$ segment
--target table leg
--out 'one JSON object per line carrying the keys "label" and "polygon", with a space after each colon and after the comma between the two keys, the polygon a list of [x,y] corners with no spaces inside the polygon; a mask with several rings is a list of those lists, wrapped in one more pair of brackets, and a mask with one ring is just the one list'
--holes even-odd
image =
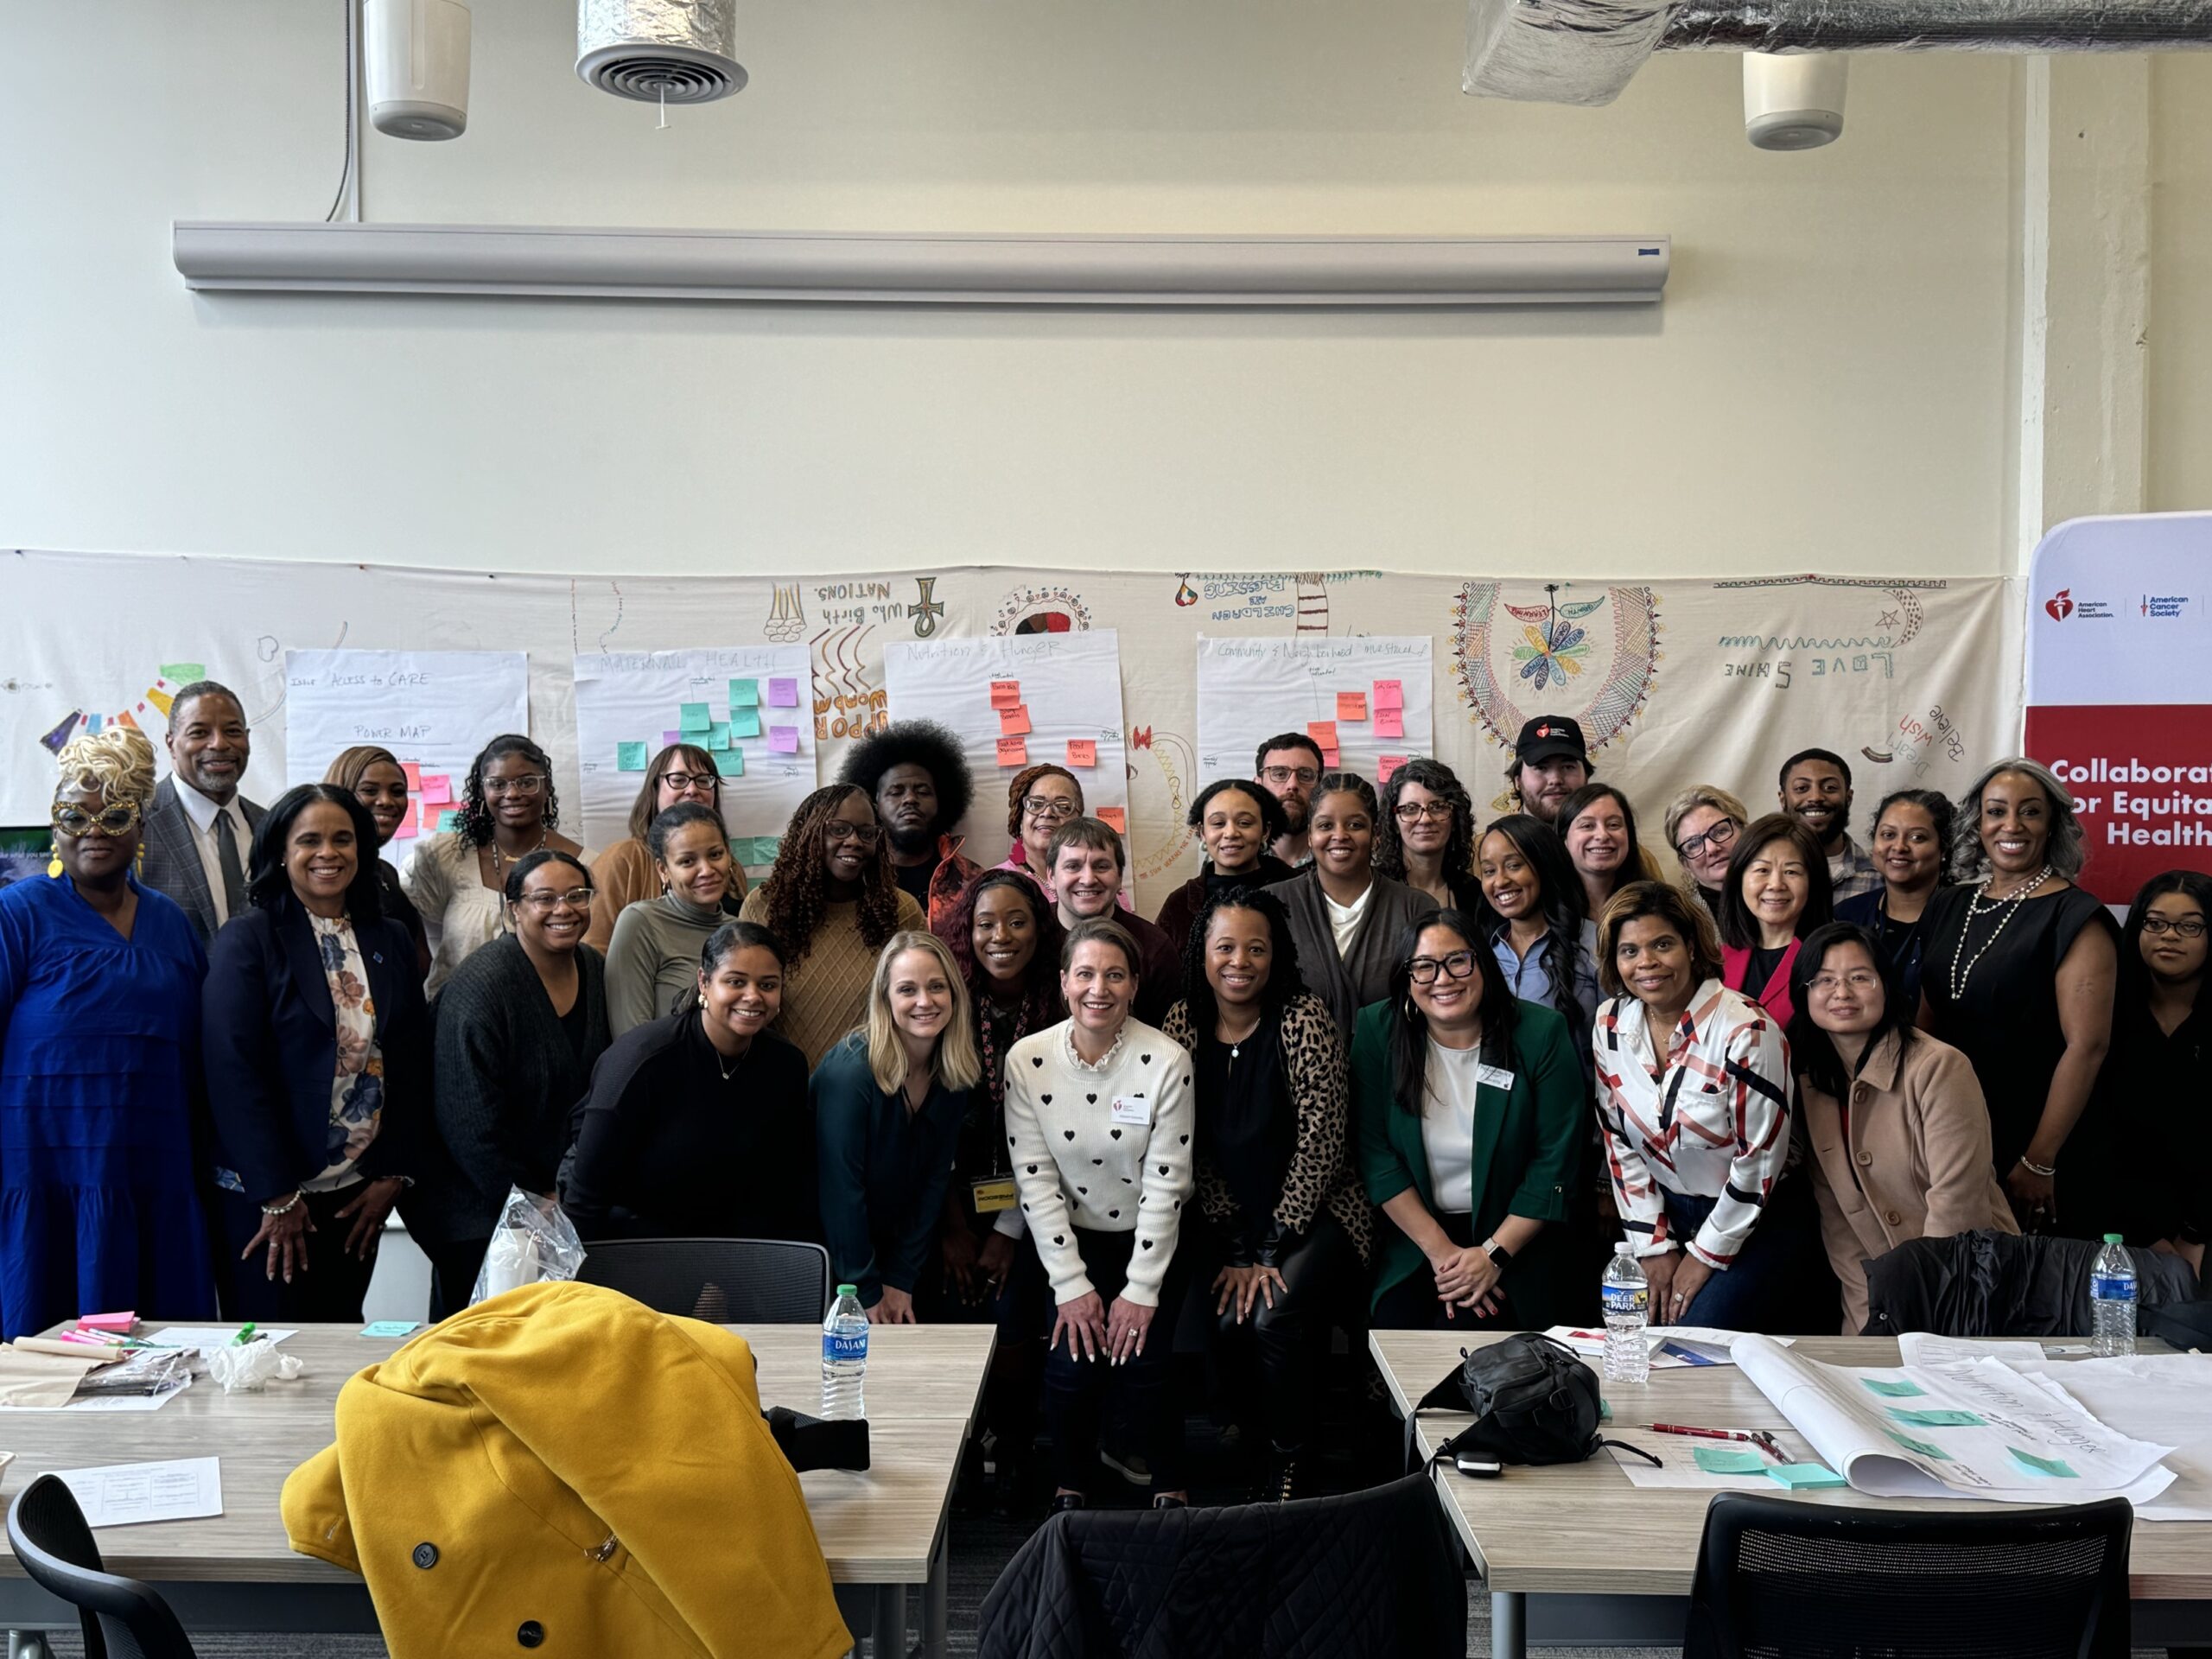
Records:
{"label": "table leg", "polygon": [[926,1659],[945,1659],[948,1640],[949,1603],[949,1540],[942,1535],[931,1563],[931,1574],[924,1588],[921,1623],[922,1649]]}
{"label": "table leg", "polygon": [[1491,1640],[1492,1659],[1526,1659],[1525,1592],[1492,1592],[1491,1597]]}
{"label": "table leg", "polygon": [[885,1585],[878,1589],[873,1649],[874,1659],[906,1659],[906,1606],[907,1589],[904,1584]]}
{"label": "table leg", "polygon": [[50,1659],[51,1651],[41,1633],[10,1630],[7,1634],[7,1659]]}

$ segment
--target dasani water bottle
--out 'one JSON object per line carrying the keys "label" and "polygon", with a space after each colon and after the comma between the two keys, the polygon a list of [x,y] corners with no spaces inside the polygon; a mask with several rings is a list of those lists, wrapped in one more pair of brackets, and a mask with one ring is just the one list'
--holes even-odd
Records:
{"label": "dasani water bottle", "polygon": [[2138,1281],[2132,1259],[2119,1233],[2107,1233],[2093,1267],[2092,1294],[2093,1317],[2092,1351],[2095,1357],[2129,1357],[2134,1355],[2137,1329]]}
{"label": "dasani water bottle", "polygon": [[1606,1334],[1604,1353],[1604,1375],[1608,1381],[1642,1383],[1649,1379],[1649,1353],[1644,1334],[1649,1320],[1649,1284],[1630,1242],[1619,1242],[1600,1283]]}
{"label": "dasani water bottle", "polygon": [[869,1326],[854,1285],[842,1283],[823,1325],[822,1363],[822,1417],[826,1420],[858,1420],[865,1418],[864,1385],[868,1356]]}

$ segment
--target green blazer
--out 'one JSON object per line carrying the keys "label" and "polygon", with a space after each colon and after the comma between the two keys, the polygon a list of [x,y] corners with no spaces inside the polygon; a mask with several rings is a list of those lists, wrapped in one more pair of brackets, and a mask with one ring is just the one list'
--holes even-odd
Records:
{"label": "green blazer", "polygon": [[[1564,1224],[1580,1174],[1589,1123],[1583,1072],[1565,1019],[1551,1008],[1525,1001],[1518,1002],[1510,1090],[1484,1085],[1478,1090],[1472,1152],[1473,1236],[1480,1243],[1510,1214]],[[1369,1198],[1379,1205],[1411,1187],[1434,1214],[1433,1187],[1418,1116],[1401,1109],[1393,1100],[1389,1047],[1395,1007],[1385,1001],[1363,1008],[1356,1022],[1351,1064],[1359,1169]],[[1513,1260],[1505,1271],[1503,1284],[1517,1325],[1535,1330],[1568,1320],[1574,1300],[1574,1256],[1564,1225],[1553,1225]],[[1419,1248],[1385,1216],[1378,1221],[1377,1262],[1370,1300],[1428,1266]]]}

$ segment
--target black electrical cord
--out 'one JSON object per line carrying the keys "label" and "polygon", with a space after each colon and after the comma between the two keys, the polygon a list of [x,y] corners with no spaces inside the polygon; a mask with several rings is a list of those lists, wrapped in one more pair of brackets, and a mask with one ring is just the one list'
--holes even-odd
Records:
{"label": "black electrical cord", "polygon": [[341,0],[344,24],[345,92],[344,102],[345,121],[344,164],[337,192],[323,222],[334,222],[346,198],[356,165],[356,124],[354,114],[354,92],[357,73],[354,19],[357,0]]}

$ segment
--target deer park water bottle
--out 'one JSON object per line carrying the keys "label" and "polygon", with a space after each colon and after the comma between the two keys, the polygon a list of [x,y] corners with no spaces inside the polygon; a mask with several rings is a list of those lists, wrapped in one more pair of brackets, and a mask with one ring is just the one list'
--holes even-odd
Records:
{"label": "deer park water bottle", "polygon": [[823,1392],[822,1416],[826,1420],[858,1420],[865,1417],[864,1385],[868,1356],[869,1327],[855,1286],[842,1283],[823,1325],[822,1366]]}
{"label": "deer park water bottle", "polygon": [[1643,1383],[1649,1378],[1649,1352],[1645,1338],[1649,1316],[1649,1291],[1648,1280],[1630,1242],[1619,1242],[1601,1281],[1601,1295],[1606,1331],[1603,1371],[1608,1381]]}
{"label": "deer park water bottle", "polygon": [[2138,1282],[2132,1259],[2119,1233],[2107,1233],[2093,1267],[2092,1294],[2093,1315],[2092,1352],[2096,1357],[2133,1356],[2137,1330]]}

